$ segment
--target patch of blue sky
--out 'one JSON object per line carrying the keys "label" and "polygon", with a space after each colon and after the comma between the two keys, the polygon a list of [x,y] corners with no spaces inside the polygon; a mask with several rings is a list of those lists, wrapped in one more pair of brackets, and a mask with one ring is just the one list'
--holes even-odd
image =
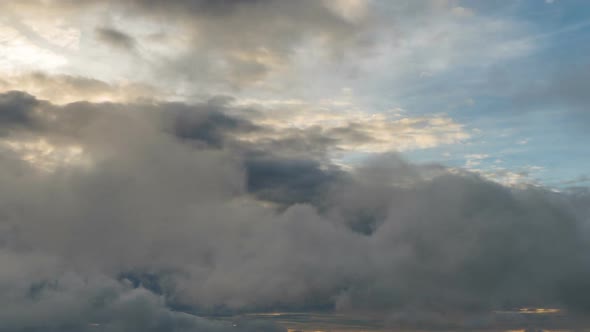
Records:
{"label": "patch of blue sky", "polygon": [[504,2],[463,1],[464,6],[493,15],[529,21],[535,29],[529,38],[533,39],[538,47],[528,56],[499,62],[487,67],[457,67],[440,74],[414,80],[403,92],[396,95],[402,108],[410,109],[413,114],[446,113],[456,121],[465,125],[467,130],[479,129],[466,144],[445,145],[434,148],[407,152],[406,156],[415,161],[440,161],[452,167],[465,166],[469,155],[485,155],[490,156],[478,161],[477,168],[490,169],[501,166],[514,171],[528,167],[539,167],[537,174],[542,182],[551,186],[560,187],[574,179],[587,175],[590,169],[590,159],[587,143],[590,137],[588,129],[590,98],[585,97],[583,91],[568,91],[568,84],[577,89],[587,85],[589,76],[579,72],[590,69],[590,61],[587,56],[590,52],[590,3],[583,1],[555,1],[550,4],[543,1],[517,1],[508,5]]}

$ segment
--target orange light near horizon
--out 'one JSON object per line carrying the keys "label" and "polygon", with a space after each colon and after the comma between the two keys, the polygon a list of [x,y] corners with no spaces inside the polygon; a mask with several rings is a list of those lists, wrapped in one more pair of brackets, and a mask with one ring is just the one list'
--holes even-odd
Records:
{"label": "orange light near horizon", "polygon": [[521,313],[528,314],[548,314],[557,313],[561,312],[561,309],[553,308],[523,308],[519,309],[520,314]]}

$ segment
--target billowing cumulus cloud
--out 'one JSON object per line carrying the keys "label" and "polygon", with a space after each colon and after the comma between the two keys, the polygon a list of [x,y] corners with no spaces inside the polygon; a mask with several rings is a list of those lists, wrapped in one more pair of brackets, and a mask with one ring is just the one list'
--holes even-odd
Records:
{"label": "billowing cumulus cloud", "polygon": [[13,253],[3,250],[0,261],[4,268],[0,278],[0,284],[5,300],[1,305],[2,309],[0,331],[172,331],[214,331],[218,332],[235,331],[282,331],[270,324],[247,322],[235,327],[233,322],[207,320],[190,314],[173,311],[165,305],[163,298],[141,287],[135,287],[128,281],[118,281],[109,277],[70,270],[64,270],[61,262],[54,257],[40,253]]}
{"label": "billowing cumulus cloud", "polygon": [[[234,118],[223,102],[139,104],[79,103],[57,106],[21,92],[2,93],[2,126],[10,129],[2,139],[42,138],[55,149],[76,143],[87,163],[58,163],[49,171],[43,171],[16,151],[2,154],[0,173],[2,224],[0,234],[3,265],[3,282],[8,292],[1,305],[12,319],[2,320],[6,330],[23,330],[43,327],[56,330],[89,329],[96,323],[113,330],[166,330],[169,326],[188,331],[224,329],[226,325],[194,317],[222,310],[233,312],[282,309],[291,310],[334,309],[344,311],[374,311],[390,316],[390,324],[407,324],[413,316],[448,312],[465,313],[529,306],[554,306],[567,308],[572,312],[586,312],[590,305],[583,296],[590,274],[587,196],[574,196],[533,187],[517,189],[495,184],[471,173],[458,174],[436,165],[413,165],[393,156],[375,160],[351,172],[317,159],[289,159],[238,139],[243,132],[267,130],[243,118]],[[457,323],[436,320],[428,324]]]}

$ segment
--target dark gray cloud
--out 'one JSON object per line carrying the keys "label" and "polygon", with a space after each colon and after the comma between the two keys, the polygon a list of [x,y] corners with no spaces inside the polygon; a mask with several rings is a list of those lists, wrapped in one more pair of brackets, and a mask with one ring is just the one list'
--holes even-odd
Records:
{"label": "dark gray cloud", "polygon": [[234,134],[253,132],[261,129],[246,119],[230,115],[225,112],[226,108],[224,104],[213,99],[208,102],[203,104],[189,106],[181,103],[171,103],[163,105],[164,111],[164,115],[171,124],[171,130],[175,136],[181,139],[198,141],[213,146],[219,147]]}
{"label": "dark gray cloud", "polygon": [[95,31],[97,37],[100,41],[105,43],[114,48],[115,48],[127,51],[134,51],[136,44],[136,40],[131,36],[122,31],[113,28],[107,27],[99,27],[95,29]]}
{"label": "dark gray cloud", "polygon": [[291,159],[278,157],[270,155],[260,155],[252,153],[245,157],[244,166],[247,172],[247,190],[261,199],[287,206],[297,203],[312,203],[320,206],[324,194],[328,186],[343,177],[343,172],[336,168],[330,169],[322,169],[321,164],[315,160],[307,159]]}
{"label": "dark gray cloud", "polygon": [[0,94],[0,130],[5,130],[16,127],[30,127],[34,125],[34,114],[35,108],[39,103],[35,97],[23,92],[17,91],[11,91],[9,92]]}
{"label": "dark gray cloud", "polygon": [[[392,325],[425,320],[433,326],[448,324],[449,317],[527,306],[557,306],[585,314],[590,304],[584,294],[590,274],[588,193],[557,193],[534,187],[518,189],[501,186],[469,173],[455,173],[437,165],[412,165],[395,156],[379,159],[346,173],[324,159],[286,157],[264,145],[238,140],[240,131],[273,130],[250,125],[245,113],[217,101],[191,105],[176,103],[124,104],[87,102],[56,106],[19,92],[1,95],[8,114],[23,114],[41,125],[27,130],[26,138],[10,131],[11,139],[43,138],[57,151],[74,143],[82,148],[86,163],[56,166],[51,172],[35,170],[35,158],[19,160],[19,151],[0,155],[0,256],[6,269],[0,271],[0,287],[6,291],[0,305],[5,319],[0,319],[0,330],[12,331],[88,329],[97,324],[113,331],[166,330],[172,326],[181,331],[224,331],[228,325],[198,318],[193,315],[271,310],[333,309],[343,311],[370,311],[387,316]],[[34,113],[27,111],[29,103],[37,106]],[[278,203],[281,208],[266,205],[265,201]]]}
{"label": "dark gray cloud", "polygon": [[129,0],[123,5],[132,6],[136,9],[141,9],[149,12],[160,13],[173,13],[187,15],[223,15],[231,13],[236,7],[245,6],[267,5],[273,2],[269,0],[222,0],[218,1],[210,0],[173,0],[165,4],[156,0]]}

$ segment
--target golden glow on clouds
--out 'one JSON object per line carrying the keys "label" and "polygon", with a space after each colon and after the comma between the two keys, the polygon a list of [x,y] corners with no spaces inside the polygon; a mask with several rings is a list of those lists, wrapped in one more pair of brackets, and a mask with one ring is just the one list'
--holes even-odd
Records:
{"label": "golden glow on clouds", "polygon": [[560,309],[554,308],[521,308],[520,310],[519,308],[519,312],[525,314],[549,314],[560,313],[561,311]]}
{"label": "golden glow on clouds", "polygon": [[62,166],[81,165],[86,165],[88,160],[84,153],[83,149],[79,146],[73,145],[61,146],[53,144],[42,138],[27,140],[8,140],[0,141],[0,146],[17,153],[22,160],[27,162],[36,168],[42,171],[51,172]]}
{"label": "golden glow on clouds", "polygon": [[229,52],[228,58],[232,60],[225,63],[228,68],[228,77],[230,81],[238,86],[261,83],[269,74],[281,71],[286,68],[286,64],[283,58],[268,48],[261,47],[254,50],[245,50],[239,49]]}
{"label": "golden glow on clouds", "polygon": [[[271,100],[263,104],[275,106],[261,111],[260,116],[252,118],[255,124],[276,129],[274,132],[247,134],[240,137],[244,140],[251,142],[263,141],[269,139],[278,140],[295,134],[299,131],[318,131],[338,141],[333,148],[342,152],[354,152],[381,153],[391,151],[405,151],[416,149],[432,148],[444,144],[457,143],[470,137],[461,124],[444,115],[436,116],[408,117],[404,115],[404,110],[394,109],[388,112],[371,114],[363,111],[346,109],[352,105],[348,100],[335,100],[325,99],[319,102],[317,107],[304,101],[290,99],[285,101]],[[248,102],[241,101],[242,106]]]}
{"label": "golden glow on clouds", "polygon": [[[431,148],[446,144],[459,143],[471,137],[464,127],[446,115],[410,116],[400,109],[372,114],[355,105],[355,90],[341,82],[337,73],[321,72],[331,57],[321,59],[320,54],[328,54],[348,36],[338,29],[351,27],[350,33],[359,32],[370,17],[370,0],[322,0],[319,4],[352,26],[326,26],[327,31],[319,30],[300,43],[284,43],[286,36],[275,40],[272,33],[265,37],[269,41],[261,44],[235,40],[233,32],[221,40],[212,39],[212,33],[225,32],[225,25],[212,19],[188,23],[181,20],[165,25],[149,16],[126,19],[119,15],[111,15],[105,24],[104,14],[98,6],[79,7],[84,10],[75,14],[76,6],[49,1],[45,6],[31,6],[35,1],[12,2],[9,6],[0,4],[0,9],[11,10],[16,15],[0,25],[0,91],[21,90],[56,104],[64,104],[78,101],[126,103],[149,100],[183,100],[179,94],[189,96],[204,85],[203,94],[233,94],[236,88],[241,90],[237,104],[261,106],[261,116],[253,119],[253,123],[274,129],[263,133],[242,134],[239,139],[251,142],[286,139],[304,132],[317,131],[337,142],[329,147],[336,153],[376,153]],[[127,35],[138,44],[134,52],[115,52],[95,38],[93,30],[106,25]],[[396,43],[389,54],[398,54],[398,48],[424,48],[432,43],[428,30],[424,35],[414,34],[400,46]],[[187,74],[191,82],[183,85],[168,76],[151,76],[167,65],[175,65],[178,61],[181,72],[171,71],[168,75]],[[316,78],[327,79],[332,76],[343,92],[335,98],[321,92],[323,81],[308,80]],[[384,68],[396,70],[405,66],[393,66],[388,59],[371,58],[371,63],[382,66],[378,68],[360,66],[365,74],[377,74]],[[302,81],[306,86],[299,90],[319,88],[315,100],[305,100],[305,94],[290,93],[291,84],[298,88]],[[453,7],[453,12],[460,16],[474,14],[468,8]],[[43,149],[29,148],[44,159],[48,158]],[[318,38],[325,41],[320,50],[312,47]],[[285,52],[285,49],[310,48],[301,53]],[[182,67],[185,56],[190,60],[190,66]],[[199,77],[192,77],[190,71],[193,65]],[[238,11],[234,19],[240,23],[242,13]],[[219,86],[230,84],[230,92]],[[311,70],[312,76],[299,75]],[[404,57],[399,57],[400,64],[404,63]],[[283,99],[275,99],[278,92]]]}
{"label": "golden glow on clouds", "polygon": [[18,72],[23,69],[39,69],[52,71],[68,62],[64,56],[51,51],[45,48],[40,47],[32,43],[17,30],[10,26],[0,24],[0,73],[13,73]]}
{"label": "golden glow on clouds", "polygon": [[99,102],[130,102],[146,100],[151,100],[160,96],[160,92],[153,87],[145,84],[124,81],[110,84],[102,81],[78,76],[60,75],[50,75],[39,72],[30,72],[19,75],[5,76],[4,81],[0,81],[0,91],[18,90],[25,91],[35,96],[40,99],[47,100],[56,104],[64,104],[78,101]]}
{"label": "golden glow on clouds", "polygon": [[558,314],[563,313],[565,312],[561,309],[557,308],[534,308],[529,307],[525,308],[522,308],[514,310],[502,311],[494,311],[494,313],[499,314],[527,314],[537,315]]}
{"label": "golden glow on clouds", "polygon": [[81,34],[80,30],[75,28],[67,23],[63,18],[45,18],[44,17],[26,20],[22,22],[41,38],[50,43],[65,50],[74,51],[79,50],[79,46]]}
{"label": "golden glow on clouds", "polygon": [[528,165],[517,168],[508,169],[502,166],[504,161],[501,159],[495,159],[491,156],[486,154],[469,154],[464,156],[466,160],[465,169],[471,172],[477,173],[486,179],[500,183],[504,185],[513,187],[535,185],[539,185],[538,175],[544,171],[544,168],[540,166]]}
{"label": "golden glow on clouds", "polygon": [[368,15],[369,7],[368,9],[369,0],[322,0],[323,4],[329,9],[343,18],[349,21],[353,22],[357,22],[364,18]]}

